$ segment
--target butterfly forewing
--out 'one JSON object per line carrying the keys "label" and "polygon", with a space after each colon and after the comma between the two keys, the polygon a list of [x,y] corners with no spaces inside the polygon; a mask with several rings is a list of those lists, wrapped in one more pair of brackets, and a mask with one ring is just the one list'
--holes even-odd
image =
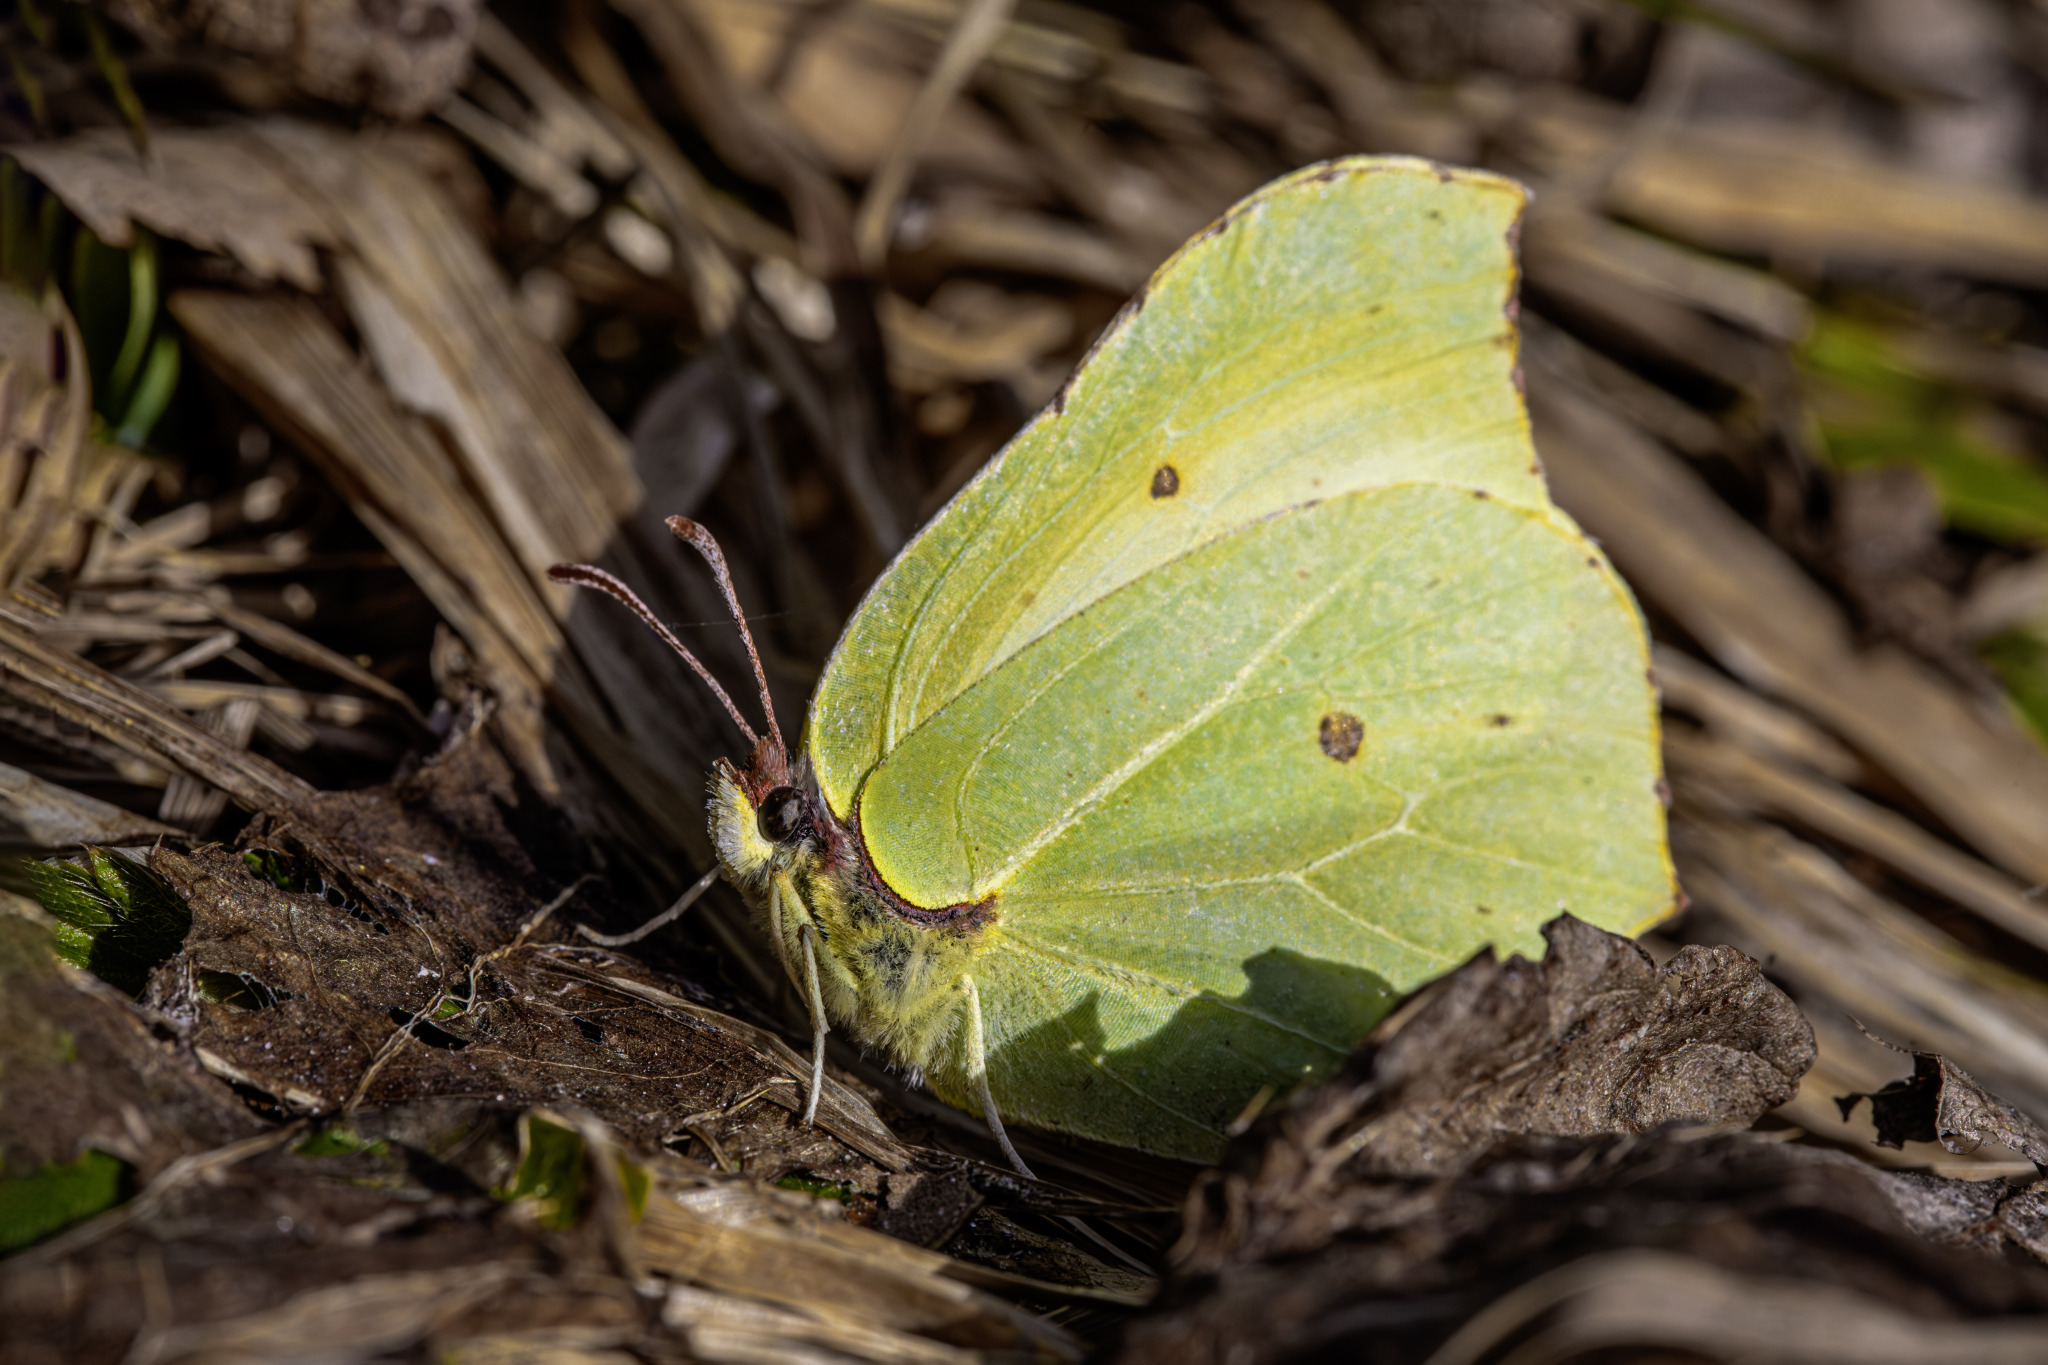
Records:
{"label": "butterfly forewing", "polygon": [[844,816],[866,771],[955,695],[1044,631],[1141,574],[1241,525],[1311,499],[1418,480],[1485,489],[1504,502],[1547,507],[1514,383],[1512,232],[1525,196],[1511,180],[1407,159],[1354,159],[1296,173],[1253,195],[1161,269],[1056,401],[942,512],[878,582],[846,631],[811,707],[811,750],[827,800]]}

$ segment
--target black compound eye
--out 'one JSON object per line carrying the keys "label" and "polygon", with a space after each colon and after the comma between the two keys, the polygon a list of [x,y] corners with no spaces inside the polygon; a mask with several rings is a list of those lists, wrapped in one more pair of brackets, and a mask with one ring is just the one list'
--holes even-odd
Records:
{"label": "black compound eye", "polygon": [[772,842],[783,843],[793,838],[803,824],[806,808],[804,797],[798,789],[786,785],[772,789],[758,807],[758,823],[762,835]]}

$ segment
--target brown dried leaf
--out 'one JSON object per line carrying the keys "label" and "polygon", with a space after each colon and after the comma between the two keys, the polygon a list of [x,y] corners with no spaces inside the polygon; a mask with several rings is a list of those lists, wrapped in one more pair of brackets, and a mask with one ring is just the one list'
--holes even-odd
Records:
{"label": "brown dried leaf", "polygon": [[180,771],[223,791],[247,809],[286,812],[301,809],[315,795],[308,784],[262,757],[244,752],[139,687],[65,651],[53,647],[12,622],[0,618],[0,689],[27,707],[78,726],[150,763]]}
{"label": "brown dried leaf", "polygon": [[1531,414],[1544,468],[1558,501],[1607,549],[1637,592],[1671,615],[1735,677],[1807,710],[1888,771],[1982,852],[2025,878],[2048,879],[2048,757],[2009,715],[1979,706],[1934,669],[1892,647],[1858,651],[1841,608],[1783,552],[1725,503],[1698,474],[1624,421],[1560,384],[1539,381],[1530,386]]}
{"label": "brown dried leaf", "polygon": [[[2048,1309],[2048,1272],[1957,1251],[2026,1242],[2034,1207],[2004,1186],[1873,1171],[1841,1154],[1742,1133],[1706,1135],[1686,1118],[1744,1123],[1786,1097],[1813,1054],[1812,1031],[1752,961],[1728,949],[1686,948],[1659,973],[1628,941],[1560,918],[1543,964],[1478,958],[1399,1006],[1336,1079],[1271,1117],[1191,1194],[1165,1311],[1132,1327],[1122,1359],[1130,1365],[1242,1365],[1332,1359],[1387,1361],[1574,1360],[1587,1351],[1664,1349],[1792,1362],[1924,1358],[1870,1346],[1903,1341],[1922,1353],[1947,1330],[1978,1344],[2007,1343],[2020,1359],[2048,1344],[2038,1323],[1962,1328],[1954,1318]],[[1766,1344],[1751,1311],[1783,1327]]]}
{"label": "brown dried leaf", "polygon": [[1757,964],[1733,949],[1687,946],[1661,970],[1631,941],[1562,915],[1544,928],[1550,951],[1536,964],[1516,956],[1499,963],[1488,952],[1414,994],[1374,1030],[1337,1080],[1285,1121],[1291,1132],[1342,1133],[1343,1173],[1415,1177],[1453,1173],[1505,1133],[1576,1135],[1645,1131],[1669,1122],[1742,1126],[1791,1096],[1814,1055],[1813,1033],[1792,1002],[1764,978]]}
{"label": "brown dried leaf", "polygon": [[1992,1094],[1975,1079],[1939,1054],[1913,1051],[1914,1073],[1873,1093],[1851,1093],[1836,1100],[1845,1119],[1861,1101],[1870,1100],[1879,1145],[1898,1148],[1907,1141],[1938,1142],[1952,1153],[1965,1156],[1992,1139],[2048,1170],[2048,1129]]}
{"label": "brown dried leaf", "polygon": [[15,145],[7,151],[63,200],[103,242],[118,247],[133,245],[136,222],[168,237],[232,256],[261,280],[283,279],[303,290],[318,292],[323,279],[314,250],[338,246],[338,238],[317,207],[300,194],[248,134],[235,130],[155,130],[150,160],[140,158],[126,132],[107,129],[82,133],[65,140]]}

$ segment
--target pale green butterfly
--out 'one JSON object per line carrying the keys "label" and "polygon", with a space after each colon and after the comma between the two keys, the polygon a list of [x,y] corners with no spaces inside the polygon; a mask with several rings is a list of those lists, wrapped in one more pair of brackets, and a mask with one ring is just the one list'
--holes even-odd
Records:
{"label": "pale green butterfly", "polygon": [[[801,758],[792,763],[772,716],[763,738],[717,693],[752,745],[745,768],[718,765],[711,827],[724,872],[746,895],[812,1012],[818,1068],[827,1021],[924,1076],[947,1101],[981,1110],[1001,1138],[1004,1117],[1175,1156],[1208,1160],[1247,1101],[1334,1067],[1398,996],[1480,949],[1539,950],[1538,926],[1561,911],[1631,934],[1671,911],[1675,894],[1660,801],[1657,714],[1641,620],[1617,575],[1545,492],[1517,386],[1513,242],[1525,195],[1512,181],[1406,159],[1353,158],[1295,172],[1246,199],[1172,258],[1110,328],[1058,398],[921,532],[871,589],[844,632],[813,699]],[[570,565],[557,574],[620,595],[689,657],[615,579]],[[704,554],[731,598],[723,561],[707,533],[678,517],[670,524]]]}

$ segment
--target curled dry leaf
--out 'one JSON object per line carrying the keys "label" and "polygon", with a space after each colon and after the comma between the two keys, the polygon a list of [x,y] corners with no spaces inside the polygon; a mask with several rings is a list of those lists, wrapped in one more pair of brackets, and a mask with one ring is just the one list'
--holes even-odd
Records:
{"label": "curled dry leaf", "polygon": [[[1122,1359],[1129,1365],[1365,1359],[1377,1361],[1567,1361],[1595,1352],[1677,1350],[1715,1360],[1922,1360],[1895,1345],[1965,1340],[2016,1361],[2048,1348],[2048,1324],[1954,1321],[2048,1308],[2048,1270],[1942,1249],[2026,1241],[2018,1225],[2033,1209],[2002,1186],[1876,1172],[1839,1153],[1700,1126],[1745,1124],[1789,1096],[1814,1055],[1811,1028],[1753,961],[1730,949],[1686,948],[1660,971],[1632,943],[1563,917],[1547,927],[1551,950],[1542,963],[1480,957],[1410,998],[1366,1041],[1338,1078],[1267,1117],[1191,1195],[1164,1311],[1130,1330]],[[1791,1325],[1766,1341],[1757,1313]],[[1842,1341],[1893,1345],[1845,1354]]]}
{"label": "curled dry leaf", "polygon": [[1878,1145],[1897,1148],[1905,1142],[1937,1142],[1959,1156],[1974,1151],[1987,1140],[1996,1141],[2048,1171],[2048,1129],[1991,1093],[1976,1079],[1939,1054],[1911,1050],[1913,1074],[1870,1094],[1854,1093],[1837,1099],[1845,1119],[1862,1100],[1870,1100]]}
{"label": "curled dry leaf", "polygon": [[1342,1134],[1343,1174],[1414,1177],[1451,1174],[1507,1132],[1564,1135],[1644,1131],[1670,1122],[1743,1126],[1792,1095],[1814,1055],[1813,1032],[1792,1002],[1764,977],[1757,964],[1733,949],[1688,946],[1661,970],[1637,944],[1566,915],[1544,927],[1550,950],[1541,962],[1483,954],[1410,997],[1371,1034],[1337,1080],[1281,1122],[1288,1133]]}
{"label": "curled dry leaf", "polygon": [[1377,1181],[1455,1176],[1507,1134],[1580,1135],[1644,1132],[1668,1123],[1743,1126],[1792,1095],[1814,1055],[1813,1031],[1791,1001],[1765,979],[1756,963],[1732,949],[1686,947],[1662,970],[1631,941],[1562,915],[1544,928],[1550,951],[1540,963],[1483,954],[1414,994],[1375,1029],[1336,1078],[1267,1121],[1270,1140],[1257,1158],[1257,1174],[1221,1177],[1225,1205],[1247,1199],[1254,1235],[1234,1216],[1220,1224],[1206,1214],[1216,1189],[1192,1204],[1179,1259],[1189,1270],[1210,1270],[1237,1256],[1285,1254],[1319,1247],[1356,1220],[1349,1197],[1379,1198]]}

